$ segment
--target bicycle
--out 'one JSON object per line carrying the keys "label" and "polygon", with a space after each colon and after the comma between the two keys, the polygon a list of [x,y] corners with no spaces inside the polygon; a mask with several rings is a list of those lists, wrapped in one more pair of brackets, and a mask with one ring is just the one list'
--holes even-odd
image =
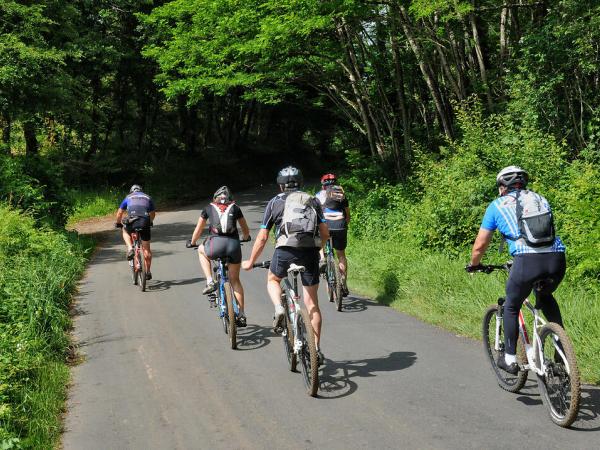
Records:
{"label": "bicycle", "polygon": [[[282,333],[284,349],[287,358],[290,371],[295,372],[300,361],[301,371],[308,395],[316,397],[319,384],[318,365],[319,365],[314,333],[307,310],[301,306],[298,288],[298,276],[305,271],[305,267],[291,264],[287,272],[289,276],[281,281],[282,291],[281,299],[285,312],[282,328],[275,331]],[[253,264],[253,268],[269,268],[270,261]]]}
{"label": "bicycle", "polygon": [[[528,298],[522,303],[532,314],[533,331],[531,339],[526,327],[523,311],[519,311],[519,335],[517,343],[517,361],[520,371],[514,376],[497,367],[497,358],[504,356],[503,312],[504,298],[499,298],[497,304],[490,305],[484,314],[482,331],[484,348],[500,387],[508,392],[516,393],[525,385],[529,369],[535,373],[543,402],[547,408],[552,421],[562,427],[569,427],[577,417],[580,401],[580,379],[573,344],[563,328],[558,324],[545,321],[540,315],[538,305],[532,305]],[[484,265],[473,267],[474,271],[484,272],[488,274],[496,270],[510,271],[512,262],[501,265]],[[535,291],[541,291],[548,279],[539,279],[534,285]]]}
{"label": "bicycle", "polygon": [[[230,261],[229,257],[217,258],[211,261],[212,269],[215,274],[215,281],[218,287],[214,292],[207,294],[211,308],[217,308],[219,318],[222,323],[224,332],[228,335],[230,343],[231,349],[237,349],[237,329],[240,313],[240,308],[233,289],[229,281],[228,274],[228,265]],[[193,248],[197,249],[199,245],[192,245],[190,241],[185,243],[187,248]],[[240,242],[249,242],[249,240],[240,240]]]}
{"label": "bicycle", "polygon": [[[143,293],[146,290],[147,276],[147,271],[145,257],[142,245],[142,242],[140,232],[144,229],[136,226],[131,233],[134,255],[133,259],[128,261],[131,271],[132,281],[134,285],[138,285]],[[122,228],[124,224],[117,223],[115,228]]]}
{"label": "bicycle", "polygon": [[335,251],[332,245],[332,240],[330,237],[327,241],[323,250],[324,252],[326,264],[323,276],[326,282],[327,291],[328,297],[330,302],[335,302],[337,311],[342,311],[342,305],[343,294],[342,289],[342,279],[338,264],[335,257]]}

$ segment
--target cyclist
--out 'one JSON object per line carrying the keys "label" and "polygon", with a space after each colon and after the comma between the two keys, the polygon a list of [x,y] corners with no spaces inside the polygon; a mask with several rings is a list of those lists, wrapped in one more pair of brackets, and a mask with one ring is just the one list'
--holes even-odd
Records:
{"label": "cyclist", "polygon": [[[336,251],[338,257],[339,267],[342,279],[342,292],[344,297],[348,295],[347,281],[348,265],[345,250],[347,246],[347,227],[350,221],[350,215],[349,204],[342,187],[337,184],[337,177],[331,173],[327,173],[321,177],[321,182],[322,188],[316,195],[323,208],[324,216],[326,220],[332,241],[332,246]],[[325,268],[324,255],[321,250],[321,261],[320,266],[322,272]]]}
{"label": "cyclist", "polygon": [[273,327],[277,330],[281,330],[285,311],[281,303],[282,290],[280,284],[281,280],[287,276],[287,271],[292,263],[304,266],[307,270],[301,274],[304,302],[308,311],[315,336],[315,341],[319,358],[319,364],[323,363],[324,357],[319,344],[322,326],[322,319],[318,301],[319,271],[319,250],[324,242],[330,237],[320,204],[315,198],[300,190],[304,181],[299,169],[289,166],[280,170],[277,177],[277,182],[280,187],[281,193],[271,199],[267,205],[261,227],[249,259],[241,263],[244,270],[251,270],[253,265],[262,252],[268,240],[270,230],[275,226],[276,243],[268,274],[267,289],[275,310]]}
{"label": "cyclist", "polygon": [[[493,201],[486,210],[480,229],[473,245],[470,263],[466,269],[470,272],[476,269],[491,241],[494,232],[497,228],[508,243],[513,262],[506,285],[506,297],[504,305],[504,314],[505,354],[498,357],[497,366],[510,374],[516,374],[519,370],[516,357],[516,345],[518,337],[518,315],[523,302],[530,293],[536,280],[548,279],[542,291],[535,291],[537,302],[548,320],[563,325],[559,306],[552,294],[563,279],[566,269],[565,246],[559,237],[555,236],[550,208],[546,199],[532,191],[526,190],[529,174],[518,166],[507,166],[499,172],[496,179],[500,197]],[[528,217],[532,217],[536,223],[528,222]]]}
{"label": "cyclist", "polygon": [[[132,260],[134,256],[133,244],[131,234],[135,228],[142,228],[140,234],[147,270],[146,280],[152,280],[151,270],[152,254],[150,247],[151,235],[150,229],[156,213],[154,203],[151,197],[144,193],[140,185],[135,184],[131,186],[129,193],[121,203],[117,211],[115,226],[123,228],[122,236],[127,248],[127,259]],[[124,213],[127,213],[127,218],[123,219]]]}
{"label": "cyclist", "polygon": [[242,259],[240,240],[237,224],[241,226],[243,240],[250,240],[249,228],[241,210],[235,203],[230,189],[226,186],[222,186],[214,193],[212,202],[201,210],[200,216],[190,241],[190,245],[195,245],[207,223],[209,227],[209,236],[198,249],[200,264],[202,270],[206,278],[206,288],[202,291],[205,295],[215,291],[218,287],[213,279],[210,260],[218,258],[229,257],[228,271],[229,279],[240,308],[238,320],[238,326],[245,327],[247,321],[244,310],[244,291],[240,279],[240,266]]}

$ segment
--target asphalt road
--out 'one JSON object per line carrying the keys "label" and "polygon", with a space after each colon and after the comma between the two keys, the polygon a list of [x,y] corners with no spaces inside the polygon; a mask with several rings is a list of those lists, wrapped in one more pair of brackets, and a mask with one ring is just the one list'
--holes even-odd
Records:
{"label": "asphalt road", "polygon": [[[272,309],[265,290],[266,270],[242,273],[247,302],[248,327],[239,331],[239,350],[231,350],[216,313],[201,294],[204,283],[195,252],[184,247],[197,221],[200,205],[158,215],[153,230],[153,278],[144,294],[131,284],[120,235],[113,233],[92,260],[81,286],[76,308],[75,335],[83,361],[73,368],[63,441],[64,449],[463,449],[527,448],[536,449],[600,449],[600,389],[584,386],[580,418],[571,429],[562,429],[550,423],[534,382],[529,382],[524,392],[512,395],[498,388],[483,355],[480,343],[456,336],[358,296],[349,296],[341,313],[320,294],[324,321],[322,346],[327,361],[320,371],[321,384],[318,399],[306,396],[301,374],[288,371],[281,339],[271,331]],[[238,199],[255,237],[266,201],[275,193],[272,187],[238,195]],[[243,251],[248,256],[251,245],[245,244]],[[273,251],[268,247],[264,259]]]}

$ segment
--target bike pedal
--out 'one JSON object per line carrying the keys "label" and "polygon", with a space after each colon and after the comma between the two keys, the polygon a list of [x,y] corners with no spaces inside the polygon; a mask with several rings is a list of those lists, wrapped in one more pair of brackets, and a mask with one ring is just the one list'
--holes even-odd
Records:
{"label": "bike pedal", "polygon": [[277,334],[283,334],[284,329],[283,328],[283,327],[276,326],[278,327],[274,327],[273,331]]}

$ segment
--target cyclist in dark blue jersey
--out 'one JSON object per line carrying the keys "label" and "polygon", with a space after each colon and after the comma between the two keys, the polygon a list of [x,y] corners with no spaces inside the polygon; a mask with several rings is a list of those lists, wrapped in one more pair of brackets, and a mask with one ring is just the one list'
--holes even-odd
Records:
{"label": "cyclist in dark blue jersey", "polygon": [[281,302],[282,289],[280,283],[283,278],[287,276],[287,271],[292,263],[303,266],[307,269],[300,275],[303,288],[303,299],[310,317],[315,336],[315,340],[320,365],[324,359],[320,346],[322,319],[318,301],[319,271],[319,250],[330,236],[320,203],[312,196],[300,190],[303,183],[302,174],[297,168],[290,166],[279,171],[277,181],[282,192],[270,200],[266,208],[262,224],[249,259],[242,262],[242,269],[250,270],[262,252],[268,240],[269,232],[274,226],[276,237],[276,246],[269,269],[266,289],[275,308],[274,325],[276,329],[280,328],[285,312]]}
{"label": "cyclist in dark blue jersey", "polygon": [[[553,293],[564,277],[566,269],[565,246],[559,237],[555,235],[548,202],[542,196],[526,189],[528,180],[527,172],[516,166],[510,166],[501,170],[497,176],[497,184],[500,196],[489,205],[486,211],[472,249],[470,264],[466,268],[469,272],[475,270],[479,265],[492,239],[495,230],[499,230],[508,243],[510,253],[513,258],[513,264],[506,285],[506,297],[504,305],[504,314],[505,354],[500,356],[497,363],[500,368],[515,375],[519,371],[516,356],[516,345],[518,337],[518,315],[523,302],[531,292],[535,281],[542,279],[549,280],[542,291],[535,291],[537,302],[548,320],[563,326],[560,310]],[[536,217],[538,230],[548,229],[547,238],[542,244],[532,243],[532,237],[524,233],[522,200],[534,196],[535,202],[532,208],[544,212]],[[548,221],[548,227],[540,227],[544,220]],[[520,201],[519,215],[517,205]]]}
{"label": "cyclist in dark blue jersey", "polygon": [[[146,194],[142,190],[141,186],[134,184],[130,189],[129,193],[121,203],[117,211],[116,218],[116,225],[120,227],[121,223],[123,227],[122,237],[127,247],[127,259],[130,260],[134,258],[133,244],[131,234],[135,228],[141,228],[140,235],[142,242],[142,246],[147,267],[147,274],[146,279],[151,281],[152,277],[151,270],[152,254],[150,246],[151,236],[151,228],[156,212],[153,200]],[[124,219],[125,213],[128,216]]]}

